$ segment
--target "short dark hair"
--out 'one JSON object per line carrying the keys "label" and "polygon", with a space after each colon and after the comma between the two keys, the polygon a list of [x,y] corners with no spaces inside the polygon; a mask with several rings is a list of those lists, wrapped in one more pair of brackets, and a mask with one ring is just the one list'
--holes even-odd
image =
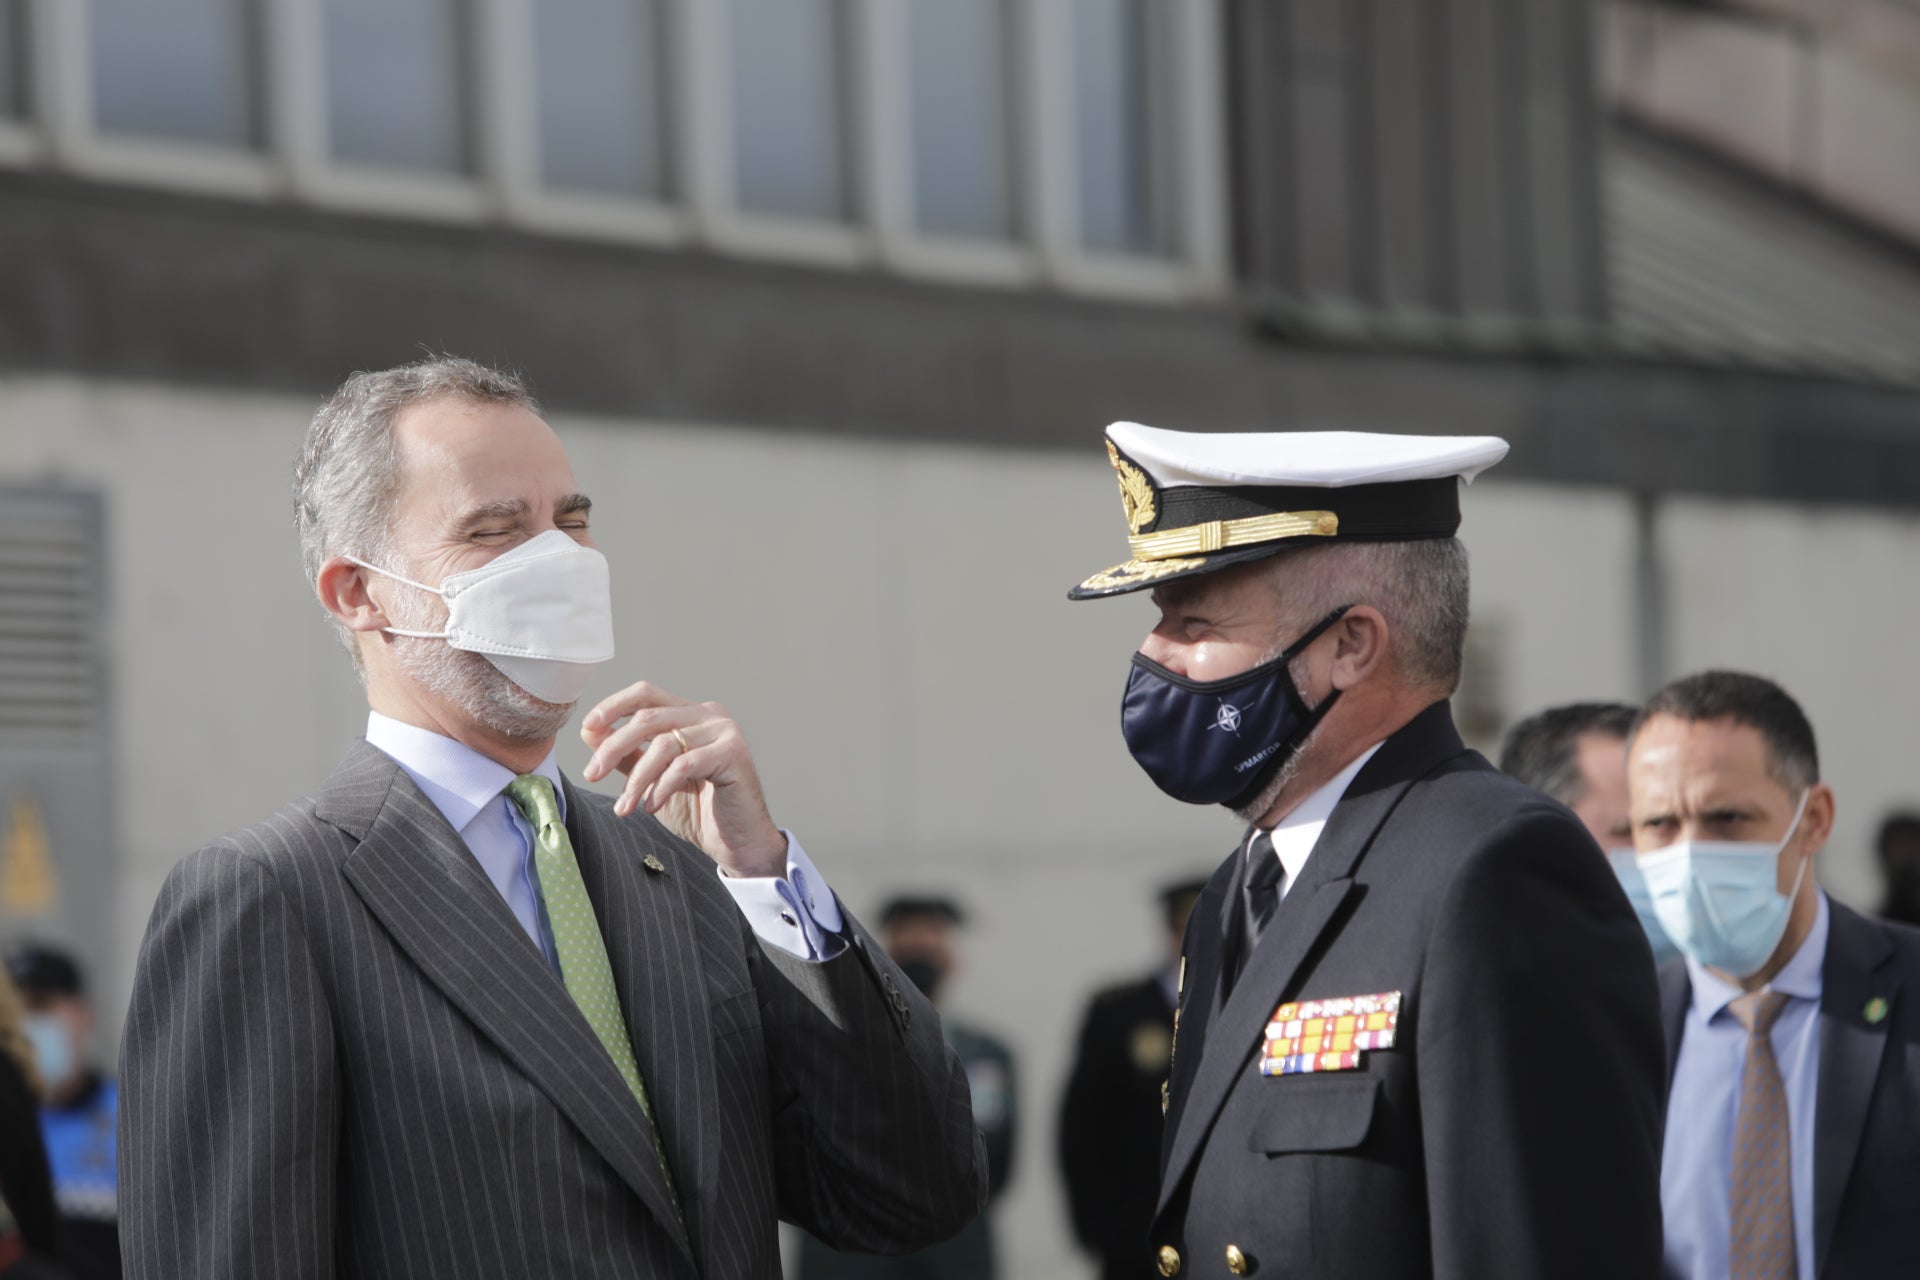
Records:
{"label": "short dark hair", "polygon": [[82,998],[85,994],[84,975],[78,962],[70,953],[49,945],[26,942],[10,948],[5,955],[5,969],[14,986],[25,996],[33,999],[60,996]]}
{"label": "short dark hair", "polygon": [[885,902],[879,911],[879,926],[885,928],[907,919],[920,918],[934,918],[959,927],[965,923],[965,914],[951,898],[934,895],[898,895]]}
{"label": "short dark hair", "polygon": [[1896,838],[1905,837],[1920,840],[1920,811],[1894,811],[1886,816],[1880,825],[1875,844],[1876,849],[1883,857],[1888,847]]}
{"label": "short dark hair", "polygon": [[1665,686],[1649,700],[1632,726],[1633,737],[1654,717],[1668,715],[1690,723],[1726,720],[1758,731],[1766,747],[1770,774],[1790,792],[1800,792],[1820,780],[1816,739],[1812,726],[1798,703],[1778,685],[1763,677],[1741,672],[1714,670],[1684,677]]}
{"label": "short dark hair", "polygon": [[1157,895],[1167,927],[1171,929],[1177,928],[1197,901],[1207,885],[1207,879],[1203,877],[1192,877],[1172,882],[1164,886]]}
{"label": "short dark hair", "polygon": [[1500,754],[1499,767],[1501,771],[1569,806],[1582,800],[1585,786],[1577,761],[1577,740],[1590,733],[1627,740],[1638,711],[1627,703],[1581,702],[1547,708],[1519,722],[1508,732]]}

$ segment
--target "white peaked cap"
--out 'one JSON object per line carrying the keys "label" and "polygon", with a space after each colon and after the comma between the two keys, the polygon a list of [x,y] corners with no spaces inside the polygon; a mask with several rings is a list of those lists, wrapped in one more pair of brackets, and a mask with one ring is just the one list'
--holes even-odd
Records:
{"label": "white peaked cap", "polygon": [[1213,572],[1292,549],[1341,542],[1453,538],[1460,524],[1460,488],[1504,457],[1509,446],[1499,438],[1424,436],[1354,432],[1192,433],[1117,421],[1105,431],[1110,461],[1117,475],[1128,534],[1129,559],[1091,576],[1068,592],[1076,600],[1136,591],[1158,583]]}
{"label": "white peaked cap", "polygon": [[1105,435],[1161,486],[1294,486],[1340,488],[1354,485],[1436,479],[1454,475],[1467,482],[1503,459],[1510,446],[1500,438],[1399,435],[1347,431],[1247,433],[1204,433],[1167,430],[1125,421],[1110,424]]}

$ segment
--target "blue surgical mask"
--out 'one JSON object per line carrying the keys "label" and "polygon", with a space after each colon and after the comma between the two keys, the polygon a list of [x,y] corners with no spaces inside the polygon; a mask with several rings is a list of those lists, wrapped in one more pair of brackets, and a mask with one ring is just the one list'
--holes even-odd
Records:
{"label": "blue surgical mask", "polygon": [[1778,857],[1796,833],[1807,803],[1807,792],[1801,799],[1786,835],[1776,843],[1681,841],[1639,857],[1638,864],[1650,890],[1655,914],[1671,940],[1683,953],[1702,964],[1741,979],[1757,971],[1767,962],[1783,935],[1809,858],[1803,860],[1792,889],[1783,896],[1777,889]]}
{"label": "blue surgical mask", "polygon": [[1651,945],[1656,968],[1680,956],[1679,951],[1667,934],[1654,910],[1651,892],[1644,876],[1639,869],[1636,852],[1631,846],[1612,850],[1608,854],[1609,861],[1626,894],[1635,914]]}
{"label": "blue surgical mask", "polygon": [[1239,675],[1209,682],[1187,679],[1136,652],[1122,707],[1122,730],[1130,751],[1155,784],[1176,799],[1195,804],[1222,804],[1236,809],[1251,803],[1296,751],[1338,698],[1339,690],[1331,691],[1318,707],[1308,709],[1288,670],[1289,662],[1344,615],[1349,605],[1326,616],[1279,656]]}
{"label": "blue surgical mask", "polygon": [[68,1081],[75,1069],[75,1054],[71,1039],[65,1026],[58,1018],[43,1013],[23,1018],[23,1030],[34,1051],[37,1070],[43,1085],[50,1090]]}

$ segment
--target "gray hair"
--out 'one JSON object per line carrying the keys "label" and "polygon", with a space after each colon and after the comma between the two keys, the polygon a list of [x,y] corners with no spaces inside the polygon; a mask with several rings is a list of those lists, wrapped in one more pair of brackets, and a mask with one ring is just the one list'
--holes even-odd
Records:
{"label": "gray hair", "polygon": [[1450,696],[1459,684],[1469,617],[1469,579],[1467,550],[1457,538],[1419,540],[1339,543],[1303,549],[1278,558],[1296,565],[1300,573],[1269,578],[1278,591],[1291,634],[1279,637],[1283,645],[1330,612],[1345,605],[1368,605],[1380,611],[1388,625],[1390,655],[1405,682]]}
{"label": "gray hair", "polygon": [[[314,413],[294,468],[294,507],[303,565],[309,585],[329,558],[347,553],[379,564],[390,558],[389,532],[401,478],[392,425],[402,411],[417,404],[444,399],[521,407],[538,413],[538,405],[521,377],[457,357],[439,356],[379,372],[356,372]],[[335,620],[342,641],[358,665],[359,655],[352,634]]]}

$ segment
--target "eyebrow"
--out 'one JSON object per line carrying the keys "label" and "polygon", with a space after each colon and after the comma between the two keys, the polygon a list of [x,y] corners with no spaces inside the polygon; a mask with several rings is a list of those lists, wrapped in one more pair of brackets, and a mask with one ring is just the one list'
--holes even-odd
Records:
{"label": "eyebrow", "polygon": [[455,535],[464,535],[480,525],[496,520],[517,520],[528,512],[528,505],[523,499],[509,499],[490,503],[471,509],[460,517],[454,524]]}
{"label": "eyebrow", "polygon": [[576,492],[558,500],[555,505],[555,516],[589,512],[593,504],[591,499],[583,493]]}

